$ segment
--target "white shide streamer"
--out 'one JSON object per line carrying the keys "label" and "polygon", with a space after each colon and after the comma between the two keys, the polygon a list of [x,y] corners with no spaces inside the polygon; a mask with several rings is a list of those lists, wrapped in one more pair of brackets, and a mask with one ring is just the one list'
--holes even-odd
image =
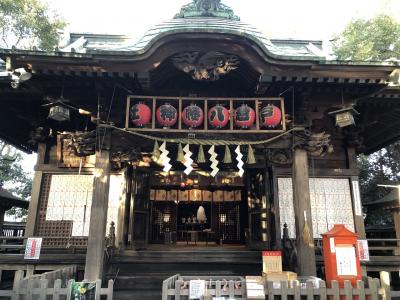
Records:
{"label": "white shide streamer", "polygon": [[240,177],[242,177],[244,173],[244,168],[243,170],[244,163],[242,159],[243,158],[243,154],[241,153],[240,146],[237,146],[236,150],[235,148],[235,152],[237,155],[236,159],[238,163],[237,166],[239,170],[238,173]]}
{"label": "white shide streamer", "polygon": [[219,163],[217,159],[217,153],[215,151],[215,147],[216,146],[212,145],[208,152],[211,156],[210,161],[212,162],[211,166],[212,172],[210,173],[212,177],[215,177],[216,175],[219,171],[218,165]]}
{"label": "white shide streamer", "polygon": [[193,153],[190,150],[189,144],[188,144],[183,148],[184,154],[185,152],[184,159],[184,165],[186,168],[184,171],[185,174],[188,175],[193,171],[193,167],[192,166],[193,160],[191,157]]}
{"label": "white shide streamer", "polygon": [[160,158],[161,162],[164,167],[163,170],[164,172],[168,172],[171,170],[172,166],[170,163],[171,159],[168,156],[169,152],[166,148],[166,142],[164,142],[160,147],[159,149],[161,152]]}

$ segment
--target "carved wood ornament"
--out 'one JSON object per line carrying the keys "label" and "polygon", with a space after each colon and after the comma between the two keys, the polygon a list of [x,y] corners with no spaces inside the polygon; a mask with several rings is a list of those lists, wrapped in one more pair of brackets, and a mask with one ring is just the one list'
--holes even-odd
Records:
{"label": "carved wood ornament", "polygon": [[212,51],[207,53],[201,52],[186,52],[180,53],[171,58],[175,67],[184,72],[191,75],[194,80],[201,81],[217,81],[221,76],[225,75],[238,68],[240,61],[237,56],[220,52]]}

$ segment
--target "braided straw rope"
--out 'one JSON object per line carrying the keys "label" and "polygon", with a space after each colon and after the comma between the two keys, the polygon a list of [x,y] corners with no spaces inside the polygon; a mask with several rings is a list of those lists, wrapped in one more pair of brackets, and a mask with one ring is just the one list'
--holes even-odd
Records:
{"label": "braided straw rope", "polygon": [[232,140],[213,140],[201,139],[179,138],[167,138],[157,137],[133,131],[129,131],[112,125],[101,124],[97,127],[112,129],[120,131],[128,134],[133,135],[155,141],[180,144],[179,143],[192,145],[215,146],[222,146],[229,145],[227,146],[250,145],[258,145],[270,143],[283,137],[294,131],[302,131],[305,129],[301,127],[296,127],[269,139],[254,141]]}

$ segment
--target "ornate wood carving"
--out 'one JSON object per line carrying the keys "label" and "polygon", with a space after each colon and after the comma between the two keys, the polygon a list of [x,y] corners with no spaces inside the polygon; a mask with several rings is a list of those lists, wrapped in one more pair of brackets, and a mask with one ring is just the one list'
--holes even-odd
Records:
{"label": "ornate wood carving", "polygon": [[172,57],[172,61],[175,67],[190,75],[194,80],[203,81],[216,81],[223,75],[225,75],[238,68],[240,61],[237,56],[216,51],[206,52],[183,52]]}
{"label": "ornate wood carving", "polygon": [[180,12],[174,17],[177,18],[200,17],[215,17],[236,20],[240,20],[240,18],[234,14],[233,10],[229,7],[221,3],[221,0],[193,0],[193,2],[182,7]]}
{"label": "ornate wood carving", "polygon": [[293,156],[292,149],[270,149],[267,153],[267,158],[269,162],[280,165],[287,165],[292,164],[293,160]]}
{"label": "ornate wood carving", "polygon": [[141,153],[139,149],[135,148],[130,148],[132,149],[113,152],[111,155],[111,166],[113,170],[120,170],[127,166],[130,162],[135,162],[139,161],[141,157]]}
{"label": "ornate wood carving", "polygon": [[330,153],[333,153],[334,150],[330,140],[331,135],[324,132],[316,133],[311,132],[307,130],[301,133],[296,133],[296,137],[295,141],[294,148],[298,148],[306,150],[310,155],[316,157],[320,156],[324,156]]}

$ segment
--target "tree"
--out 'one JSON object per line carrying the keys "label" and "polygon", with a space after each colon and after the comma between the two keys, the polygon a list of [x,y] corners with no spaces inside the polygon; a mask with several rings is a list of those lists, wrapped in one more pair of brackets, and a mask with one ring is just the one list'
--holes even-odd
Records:
{"label": "tree", "polygon": [[53,50],[57,45],[59,40],[59,36],[58,32],[63,29],[66,25],[65,21],[55,12],[49,9],[49,7],[38,0],[0,0],[0,27],[1,47],[10,48],[13,46],[26,49],[27,48],[37,47],[42,50],[49,51]]}
{"label": "tree", "polygon": [[[21,164],[22,158],[22,154],[13,147],[5,142],[0,140],[0,187],[5,189],[17,196],[25,200],[29,200],[31,192],[32,185],[32,181],[28,173],[24,171]],[[14,208],[7,213],[10,215],[12,215],[18,218],[23,218],[26,214],[26,210]]]}
{"label": "tree", "polygon": [[[390,16],[384,15],[379,15],[370,20],[357,19],[349,23],[339,37],[334,40],[333,47],[334,53],[339,60],[349,60],[368,61],[366,60],[381,61],[393,58],[400,59],[400,23]],[[360,180],[361,194],[363,202],[379,200],[391,191],[391,189],[381,188],[377,184],[400,183],[400,141],[395,143],[368,156],[362,155],[358,156],[358,164],[360,172]],[[376,210],[372,212],[368,212],[366,222],[368,225],[379,224],[387,224],[393,222],[390,214],[383,210]]]}
{"label": "tree", "polygon": [[400,58],[400,23],[396,21],[393,17],[386,15],[379,15],[370,20],[358,19],[351,21],[340,35],[335,37],[333,44],[333,50],[338,60],[367,61],[381,61],[393,58]]}

